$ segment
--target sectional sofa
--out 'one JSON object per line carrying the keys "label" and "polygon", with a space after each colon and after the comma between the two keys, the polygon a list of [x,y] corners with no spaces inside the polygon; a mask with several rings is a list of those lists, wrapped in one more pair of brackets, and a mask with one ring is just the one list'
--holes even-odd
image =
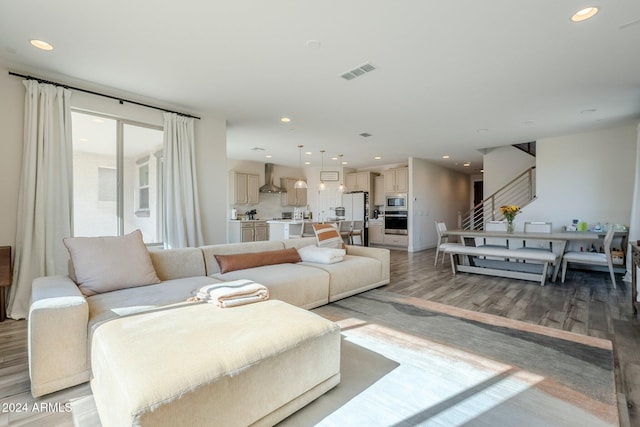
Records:
{"label": "sectional sofa", "polygon": [[[222,272],[216,255],[254,254],[316,245],[316,239],[311,237],[302,239],[217,245],[192,248],[150,251],[149,255],[160,283],[126,288],[84,296],[70,276],[54,276],[38,278],[33,282],[32,301],[29,318],[29,366],[32,395],[39,396],[88,381],[92,372],[92,337],[100,327],[112,321],[169,308],[179,307],[201,287],[211,283],[249,279],[264,285],[268,288],[271,300],[278,300],[307,310],[389,283],[390,276],[389,251],[385,249],[355,246],[347,246],[343,261],[327,264],[304,262],[264,265]],[[251,322],[251,312],[263,303],[244,306],[246,322]]]}

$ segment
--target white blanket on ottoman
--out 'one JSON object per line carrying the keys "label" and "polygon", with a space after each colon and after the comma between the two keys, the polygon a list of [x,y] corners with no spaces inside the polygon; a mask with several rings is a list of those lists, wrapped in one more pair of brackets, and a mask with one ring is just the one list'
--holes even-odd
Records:
{"label": "white blanket on ottoman", "polygon": [[247,304],[267,300],[269,296],[268,288],[251,280],[245,279],[221,283],[217,283],[204,286],[198,290],[196,296],[200,299],[217,305],[223,308]]}

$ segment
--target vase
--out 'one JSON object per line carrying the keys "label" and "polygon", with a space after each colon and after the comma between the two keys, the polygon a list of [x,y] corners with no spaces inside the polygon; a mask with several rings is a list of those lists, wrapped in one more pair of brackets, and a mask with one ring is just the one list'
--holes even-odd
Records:
{"label": "vase", "polygon": [[514,231],[514,227],[513,220],[508,220],[507,225],[507,233],[513,233]]}

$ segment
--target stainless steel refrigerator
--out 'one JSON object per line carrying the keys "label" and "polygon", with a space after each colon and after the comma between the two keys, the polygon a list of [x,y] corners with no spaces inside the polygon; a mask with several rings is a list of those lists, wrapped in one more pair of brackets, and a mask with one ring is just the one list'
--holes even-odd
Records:
{"label": "stainless steel refrigerator", "polygon": [[363,241],[365,246],[368,246],[368,231],[369,207],[369,193],[365,192],[358,192],[356,193],[348,193],[342,195],[342,205],[345,209],[345,220],[349,221],[362,220],[364,221],[364,236]]}

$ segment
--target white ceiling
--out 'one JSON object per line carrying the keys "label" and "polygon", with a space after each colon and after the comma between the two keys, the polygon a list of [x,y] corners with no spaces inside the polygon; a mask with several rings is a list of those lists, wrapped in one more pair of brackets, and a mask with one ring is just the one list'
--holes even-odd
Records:
{"label": "white ceiling", "polygon": [[[493,0],[489,1],[365,0],[184,1],[116,0],[98,5],[91,1],[65,0],[3,0],[0,4],[0,60],[16,71],[26,70],[46,76],[61,76],[157,99],[196,114],[222,113],[228,120],[227,146],[229,158],[271,162],[297,167],[299,143],[314,154],[304,158],[319,166],[321,149],[326,149],[325,166],[339,153],[352,168],[405,162],[409,155],[453,164],[472,161],[471,171],[477,171],[482,161],[481,149],[612,126],[640,115],[640,0],[600,1],[600,13],[587,22],[572,23],[569,16],[588,4],[578,0]],[[340,75],[367,62],[378,69],[348,82]],[[56,47],[52,52],[39,51],[27,43],[34,38],[44,39]],[[283,125],[278,119],[288,115],[293,122]],[[310,39],[319,42],[319,47],[308,47]],[[373,135],[367,139],[357,135],[364,131]],[[254,147],[265,148],[263,153],[249,150]],[[452,157],[446,162],[440,158],[446,153]]]}

